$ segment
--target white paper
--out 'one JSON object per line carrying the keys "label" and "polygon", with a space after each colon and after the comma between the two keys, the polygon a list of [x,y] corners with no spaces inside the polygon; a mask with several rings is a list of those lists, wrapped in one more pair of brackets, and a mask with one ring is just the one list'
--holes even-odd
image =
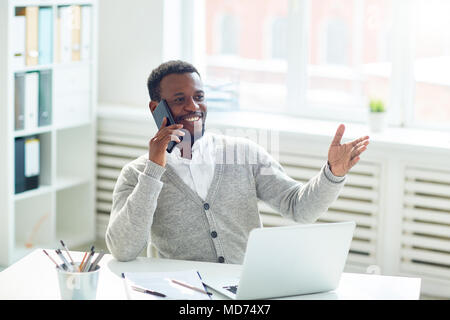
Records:
{"label": "white paper", "polygon": [[[126,289],[129,299],[144,300],[165,300],[169,299],[198,300],[209,300],[210,298],[207,294],[201,293],[172,282],[171,279],[177,280],[181,282],[189,284],[191,286],[204,290],[204,286],[196,270],[185,270],[184,271],[168,272],[125,272]],[[159,297],[151,294],[143,293],[136,291],[131,288],[131,284],[149,290],[158,292],[166,295],[168,297]]]}
{"label": "white paper", "polygon": [[25,177],[29,177],[39,175],[40,170],[39,169],[40,165],[39,158],[40,157],[39,152],[39,140],[37,139],[30,139],[25,141]]}

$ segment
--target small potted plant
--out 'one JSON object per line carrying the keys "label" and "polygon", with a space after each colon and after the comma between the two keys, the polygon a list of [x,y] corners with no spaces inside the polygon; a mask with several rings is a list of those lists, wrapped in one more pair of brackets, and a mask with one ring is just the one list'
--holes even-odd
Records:
{"label": "small potted plant", "polygon": [[380,99],[375,99],[371,98],[369,104],[369,127],[371,132],[382,132],[386,126],[386,111],[384,102]]}

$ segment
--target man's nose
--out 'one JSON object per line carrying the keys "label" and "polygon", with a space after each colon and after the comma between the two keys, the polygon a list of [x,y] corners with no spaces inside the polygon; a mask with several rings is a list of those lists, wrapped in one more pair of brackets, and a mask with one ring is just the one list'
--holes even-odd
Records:
{"label": "man's nose", "polygon": [[198,104],[197,104],[193,98],[194,97],[190,97],[188,100],[186,105],[185,108],[186,111],[198,111],[200,108]]}

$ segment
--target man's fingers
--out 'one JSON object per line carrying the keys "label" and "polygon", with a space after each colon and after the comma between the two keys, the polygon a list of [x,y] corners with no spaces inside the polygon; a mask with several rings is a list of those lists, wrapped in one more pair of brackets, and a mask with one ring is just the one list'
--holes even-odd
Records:
{"label": "man's fingers", "polygon": [[333,139],[332,144],[333,145],[340,145],[343,134],[344,134],[345,128],[344,124],[340,124]]}
{"label": "man's fingers", "polygon": [[167,132],[169,132],[173,130],[182,129],[183,125],[181,124],[174,124],[163,128],[162,126],[158,133],[163,133],[163,134]]}
{"label": "man's fingers", "polygon": [[369,144],[369,140],[364,140],[362,141],[361,141],[351,148],[351,152],[352,152],[357,149],[358,149],[363,146],[367,146]]}
{"label": "man's fingers", "polygon": [[182,142],[181,141],[178,136],[177,136],[173,134],[172,134],[168,136],[163,140],[164,142],[164,143],[168,145],[170,141],[174,141],[178,143]]}
{"label": "man's fingers", "polygon": [[354,157],[358,156],[367,149],[367,145],[361,145],[360,147],[356,148],[355,147],[351,154],[351,159],[356,158]]}
{"label": "man's fingers", "polygon": [[185,132],[184,132],[180,130],[174,130],[173,129],[172,134],[174,134],[178,136],[185,136]]}
{"label": "man's fingers", "polygon": [[181,129],[183,126],[183,124],[172,124],[172,125],[165,127],[168,129]]}
{"label": "man's fingers", "polygon": [[182,135],[186,134],[183,131],[181,131],[183,125],[181,124],[176,124],[166,127],[161,127],[161,129],[157,132],[155,136],[164,136],[173,132],[173,131],[177,131],[182,132],[184,133]]}
{"label": "man's fingers", "polygon": [[155,135],[154,140],[156,141],[161,140],[168,136],[172,135],[177,136],[185,136],[186,133],[180,130],[176,129],[168,129],[168,126],[165,131],[160,131]]}
{"label": "man's fingers", "polygon": [[365,137],[361,137],[351,142],[351,144],[353,147],[357,145],[357,144],[362,142],[366,140],[368,141],[369,137],[370,136],[363,136]]}
{"label": "man's fingers", "polygon": [[170,141],[175,141],[178,143],[182,142],[181,141],[177,135],[171,134],[169,135],[154,137],[152,141],[166,146],[166,148]]}

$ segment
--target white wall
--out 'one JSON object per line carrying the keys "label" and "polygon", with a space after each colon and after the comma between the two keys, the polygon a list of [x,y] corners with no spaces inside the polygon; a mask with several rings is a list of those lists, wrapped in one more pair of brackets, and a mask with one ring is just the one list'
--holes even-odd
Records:
{"label": "white wall", "polygon": [[164,0],[99,0],[99,33],[98,38],[99,42],[98,61],[98,101],[119,104],[147,107],[149,99],[146,83],[147,78],[151,71],[162,62],[163,48],[163,10]]}

